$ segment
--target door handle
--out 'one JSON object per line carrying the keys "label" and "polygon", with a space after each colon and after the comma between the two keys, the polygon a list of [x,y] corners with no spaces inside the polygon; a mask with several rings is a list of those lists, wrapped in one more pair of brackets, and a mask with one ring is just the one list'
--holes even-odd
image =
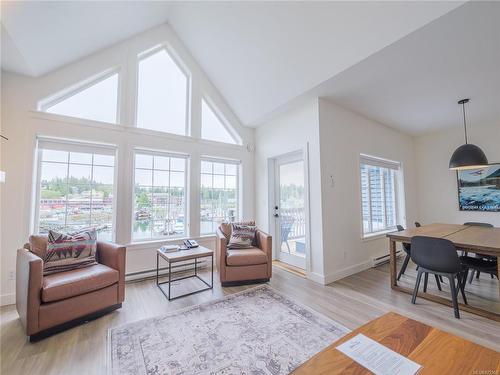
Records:
{"label": "door handle", "polygon": [[274,216],[275,217],[277,218],[278,216],[279,218],[279,214],[275,213]]}

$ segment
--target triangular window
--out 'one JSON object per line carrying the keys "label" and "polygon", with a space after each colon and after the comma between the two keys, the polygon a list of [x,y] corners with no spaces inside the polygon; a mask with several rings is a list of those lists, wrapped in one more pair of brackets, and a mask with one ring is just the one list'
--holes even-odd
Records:
{"label": "triangular window", "polygon": [[226,143],[236,144],[238,143],[228,130],[227,128],[211,107],[208,104],[203,98],[202,100],[202,138],[204,139],[216,141]]}
{"label": "triangular window", "polygon": [[157,52],[140,59],[138,67],[138,91],[137,114],[137,127],[176,134],[183,135],[187,135],[188,82],[189,83],[188,77],[172,58],[164,48]]}
{"label": "triangular window", "polygon": [[106,76],[106,78],[91,82],[80,88],[47,103],[40,108],[46,112],[55,114],[104,122],[113,123],[117,123],[118,93],[118,73]]}

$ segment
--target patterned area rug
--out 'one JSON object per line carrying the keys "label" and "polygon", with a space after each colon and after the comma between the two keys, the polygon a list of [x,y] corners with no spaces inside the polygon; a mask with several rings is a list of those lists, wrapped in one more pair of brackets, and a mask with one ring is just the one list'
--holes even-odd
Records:
{"label": "patterned area rug", "polygon": [[180,310],[163,316],[147,319],[108,330],[111,355],[111,364],[107,368],[112,375],[162,374],[256,374],[287,374],[309,358],[350,331],[338,323],[280,294],[268,286],[260,286],[214,301]]}

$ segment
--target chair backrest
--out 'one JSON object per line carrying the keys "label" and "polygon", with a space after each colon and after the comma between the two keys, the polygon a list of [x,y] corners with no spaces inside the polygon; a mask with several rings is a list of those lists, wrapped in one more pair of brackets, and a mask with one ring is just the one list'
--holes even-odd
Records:
{"label": "chair backrest", "polygon": [[415,223],[414,223],[416,227],[421,227],[421,224],[420,223],[416,221]]}
{"label": "chair backrest", "polygon": [[493,226],[493,225],[489,223],[475,222],[465,222],[464,225],[475,226],[485,227],[489,227],[492,228]]}
{"label": "chair backrest", "polygon": [[411,260],[419,266],[432,271],[447,273],[456,273],[460,271],[461,265],[455,246],[451,241],[445,239],[421,236],[416,236],[412,238],[411,245]]}

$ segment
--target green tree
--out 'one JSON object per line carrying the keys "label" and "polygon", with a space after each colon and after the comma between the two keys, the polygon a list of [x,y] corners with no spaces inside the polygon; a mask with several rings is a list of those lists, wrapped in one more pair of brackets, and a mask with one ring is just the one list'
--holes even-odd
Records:
{"label": "green tree", "polygon": [[137,205],[139,209],[149,207],[151,206],[151,202],[149,197],[145,192],[141,192],[137,197]]}

